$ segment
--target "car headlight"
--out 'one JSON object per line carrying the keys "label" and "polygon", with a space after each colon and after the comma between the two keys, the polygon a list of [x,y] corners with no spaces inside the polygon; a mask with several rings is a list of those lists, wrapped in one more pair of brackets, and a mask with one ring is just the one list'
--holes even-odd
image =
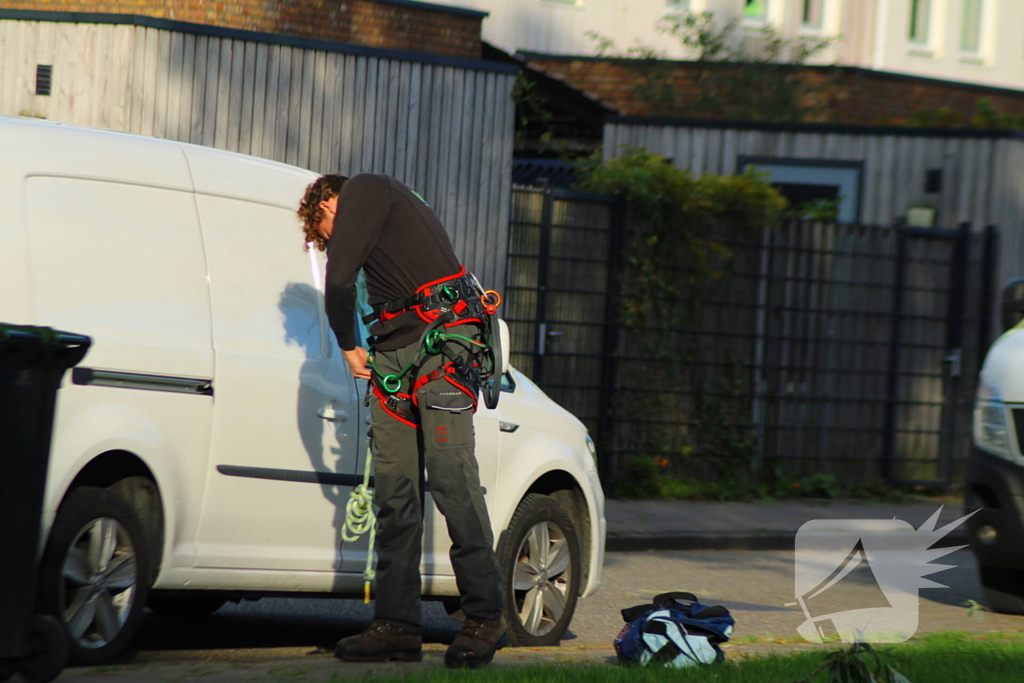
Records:
{"label": "car headlight", "polygon": [[586,444],[592,458],[593,466],[594,471],[597,471],[597,456],[596,445],[595,443],[588,433],[585,437]]}
{"label": "car headlight", "polygon": [[1009,460],[1014,460],[1011,447],[1009,425],[1007,419],[1007,409],[995,388],[981,380],[977,392],[974,413],[973,435],[975,446],[993,455]]}

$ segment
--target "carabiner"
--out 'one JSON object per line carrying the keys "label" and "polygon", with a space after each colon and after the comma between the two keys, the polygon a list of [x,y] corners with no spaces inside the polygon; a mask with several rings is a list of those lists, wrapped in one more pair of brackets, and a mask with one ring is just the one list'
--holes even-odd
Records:
{"label": "carabiner", "polygon": [[[396,375],[387,375],[382,377],[381,383],[384,390],[391,394],[398,392],[401,387],[402,379]],[[397,385],[393,388],[388,384],[394,381]]]}
{"label": "carabiner", "polygon": [[440,337],[442,341],[446,341],[447,337],[440,329],[434,329],[428,333],[424,341],[424,346],[429,353],[436,354],[440,353],[440,349],[435,346],[435,343]]}
{"label": "carabiner", "polygon": [[488,315],[494,316],[497,308],[502,304],[502,297],[496,290],[488,290],[480,297],[480,301]]}

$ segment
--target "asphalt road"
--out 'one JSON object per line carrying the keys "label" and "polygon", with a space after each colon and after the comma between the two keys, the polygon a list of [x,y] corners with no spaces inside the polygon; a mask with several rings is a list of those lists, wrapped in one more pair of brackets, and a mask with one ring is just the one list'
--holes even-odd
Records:
{"label": "asphalt road", "polygon": [[[580,602],[568,635],[562,643],[564,648],[607,648],[621,627],[620,609],[647,601],[656,593],[677,590],[694,592],[706,603],[729,606],[737,622],[735,639],[799,639],[796,628],[805,618],[800,608],[784,606],[794,601],[794,576],[793,553],[782,551],[653,551],[607,554],[603,587],[596,595]],[[284,658],[331,650],[339,638],[358,632],[372,621],[372,607],[353,600],[275,598],[227,606],[203,620],[174,619],[148,613],[137,643],[135,663]],[[950,630],[978,632],[1024,630],[1024,618],[980,612],[970,616],[962,604],[969,599],[984,602],[972,555],[963,550],[935,563],[955,566],[929,577],[951,587],[921,589],[919,634]],[[832,590],[830,610],[879,606],[880,592],[871,578],[854,573]],[[440,603],[426,602],[424,606],[425,640],[439,648],[452,639],[460,625],[448,617]]]}

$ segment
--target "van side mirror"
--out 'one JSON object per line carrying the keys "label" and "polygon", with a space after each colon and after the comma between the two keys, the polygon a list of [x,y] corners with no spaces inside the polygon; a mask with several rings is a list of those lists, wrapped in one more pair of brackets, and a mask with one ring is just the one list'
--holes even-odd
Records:
{"label": "van side mirror", "polygon": [[1002,291],[1001,306],[1002,327],[1004,331],[1008,330],[1017,325],[1024,317],[1024,278],[1016,278],[1006,283]]}
{"label": "van side mirror", "polygon": [[500,374],[503,375],[509,370],[510,348],[510,335],[507,323],[503,319],[498,319],[501,357],[499,360],[500,364]]}

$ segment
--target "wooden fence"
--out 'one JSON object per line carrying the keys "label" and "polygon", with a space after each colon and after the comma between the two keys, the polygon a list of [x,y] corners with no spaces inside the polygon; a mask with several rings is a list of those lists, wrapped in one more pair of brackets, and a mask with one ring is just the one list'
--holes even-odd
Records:
{"label": "wooden fence", "polygon": [[[257,156],[323,172],[391,174],[419,191],[436,210],[449,231],[458,254],[485,284],[503,283],[510,204],[514,106],[510,98],[516,67],[479,61],[391,51],[133,17],[124,18],[125,23],[88,23],[71,15],[56,15],[52,21],[12,20],[0,10],[0,114],[31,116],[193,143]],[[35,95],[36,65],[52,65],[52,95]]]}

